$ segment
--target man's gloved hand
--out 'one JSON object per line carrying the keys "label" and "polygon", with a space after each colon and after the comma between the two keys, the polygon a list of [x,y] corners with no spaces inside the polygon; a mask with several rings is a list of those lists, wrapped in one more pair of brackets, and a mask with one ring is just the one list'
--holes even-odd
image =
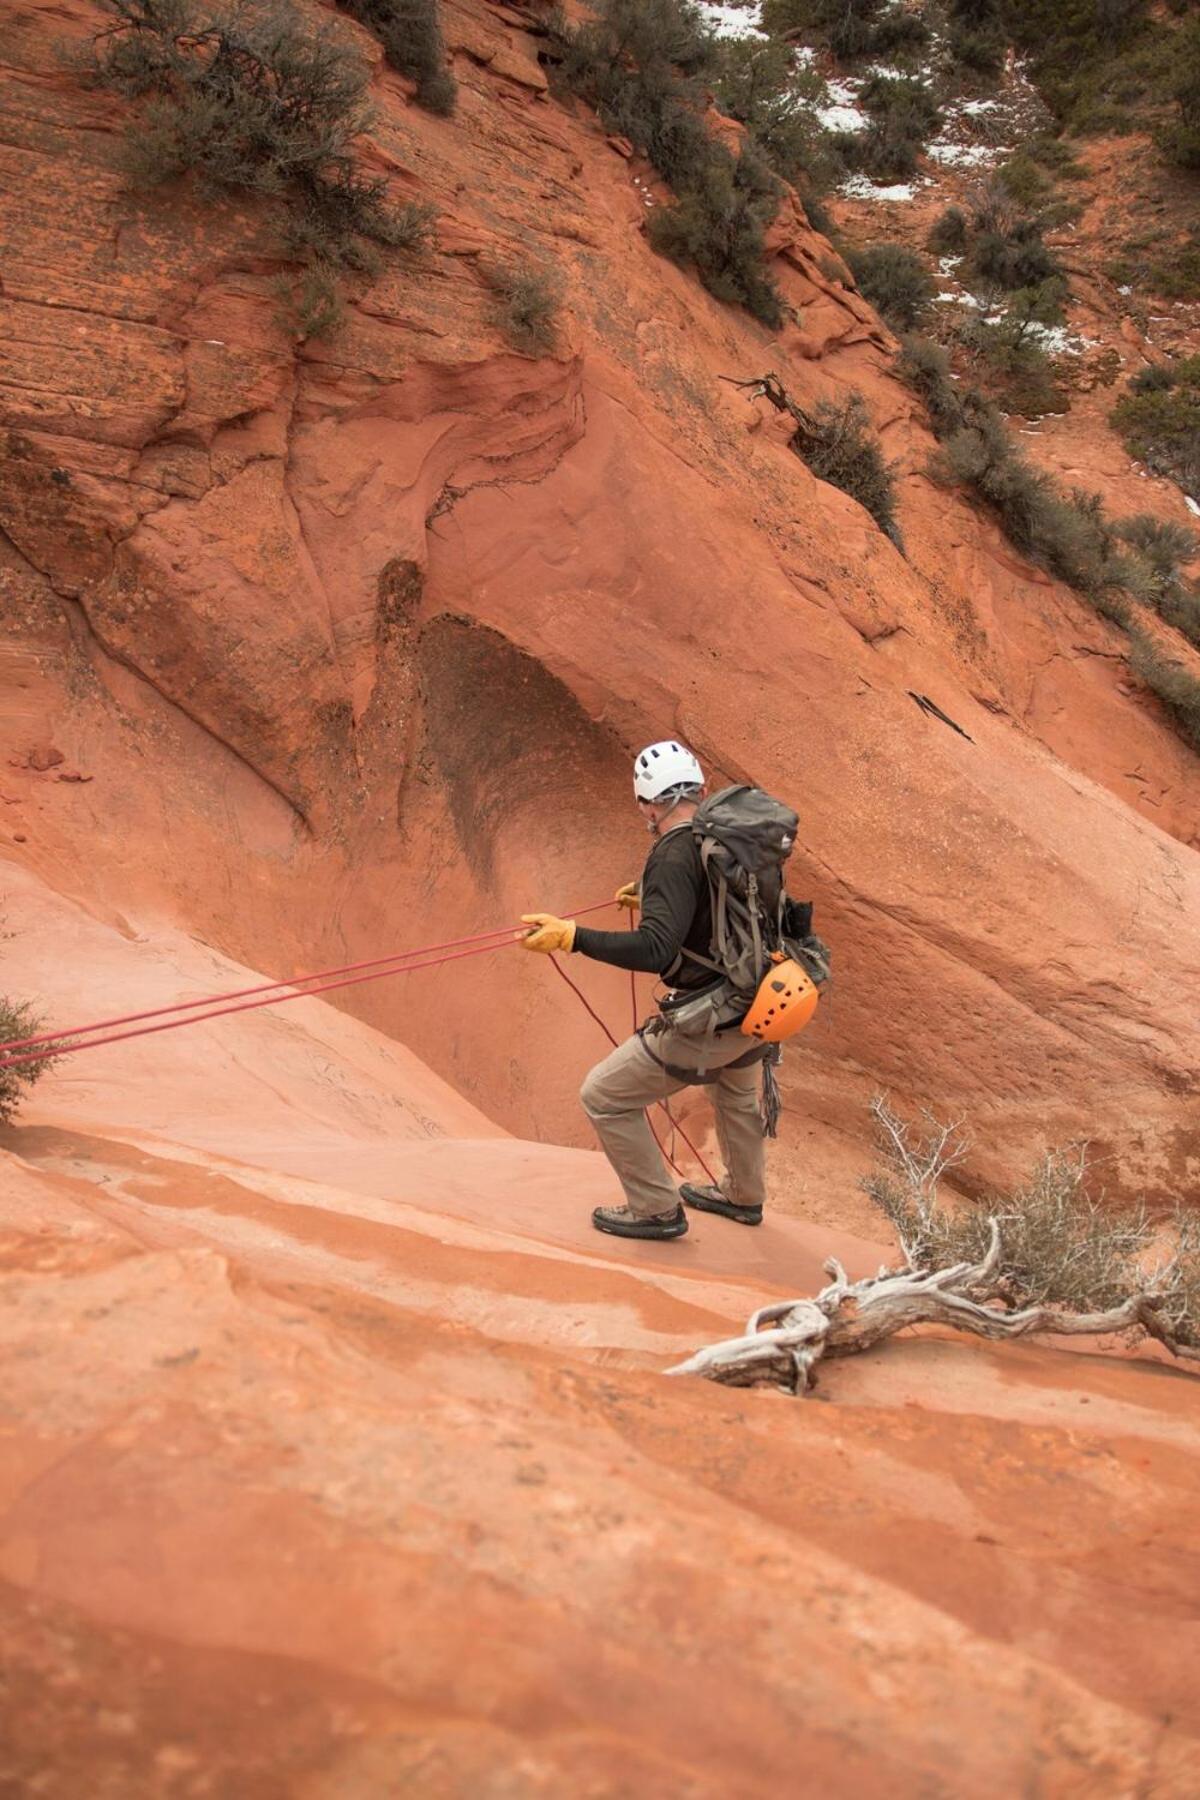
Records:
{"label": "man's gloved hand", "polygon": [[640,884],[636,881],[625,884],[619,889],[614,897],[616,904],[631,911],[637,911],[640,907]]}
{"label": "man's gloved hand", "polygon": [[576,930],[575,920],[564,920],[548,913],[535,913],[522,916],[522,923],[531,928],[524,934],[519,936],[517,941],[528,950],[549,954],[559,951],[570,952],[573,947]]}

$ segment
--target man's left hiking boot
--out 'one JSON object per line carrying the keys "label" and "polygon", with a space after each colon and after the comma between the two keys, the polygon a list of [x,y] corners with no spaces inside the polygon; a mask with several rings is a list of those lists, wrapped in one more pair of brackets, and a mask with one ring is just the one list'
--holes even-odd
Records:
{"label": "man's left hiking boot", "polygon": [[627,1206],[617,1207],[599,1207],[593,1210],[592,1221],[596,1229],[613,1235],[630,1238],[660,1240],[682,1237],[688,1230],[688,1221],[683,1207],[679,1206],[671,1213],[662,1215],[638,1216]]}
{"label": "man's left hiking boot", "polygon": [[702,1186],[686,1183],[679,1189],[685,1205],[695,1209],[717,1214],[747,1225],[758,1225],[762,1223],[763,1209],[761,1205],[740,1205],[730,1200],[718,1186]]}

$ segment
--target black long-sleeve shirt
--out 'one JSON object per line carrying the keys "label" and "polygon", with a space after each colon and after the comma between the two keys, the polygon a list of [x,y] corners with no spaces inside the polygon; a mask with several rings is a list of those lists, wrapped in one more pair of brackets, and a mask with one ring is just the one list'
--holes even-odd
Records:
{"label": "black long-sleeve shirt", "polygon": [[[663,976],[684,948],[706,957],[711,956],[712,917],[708,883],[700,859],[699,848],[690,829],[685,824],[668,831],[651,849],[642,876],[640,922],[635,930],[606,931],[577,926],[573,950],[613,966]],[[671,987],[688,990],[701,987],[714,978],[712,970],[685,957],[670,978]]]}

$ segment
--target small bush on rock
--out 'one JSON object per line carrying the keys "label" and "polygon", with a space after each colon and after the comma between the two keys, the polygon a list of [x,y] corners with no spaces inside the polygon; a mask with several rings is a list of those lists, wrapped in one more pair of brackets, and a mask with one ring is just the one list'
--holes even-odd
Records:
{"label": "small bush on rock", "polygon": [[[0,1061],[0,1125],[10,1123],[27,1092],[58,1061],[56,1044],[37,1047],[47,1053],[42,1059],[6,1069]],[[31,1003],[18,1001],[0,995],[0,1056],[4,1045],[41,1035],[46,1023]]]}
{"label": "small bush on rock", "polygon": [[1076,1147],[1051,1150],[1038,1159],[1030,1179],[1009,1195],[990,1197],[985,1204],[949,1204],[941,1197],[941,1180],[962,1160],[968,1147],[956,1128],[925,1112],[918,1127],[900,1118],[881,1095],[871,1103],[876,1125],[877,1167],[859,1185],[893,1225],[912,1267],[924,1271],[983,1261],[994,1217],[999,1230],[1001,1260],[992,1292],[1011,1309],[1042,1305],[1084,1314],[1114,1310],[1131,1296],[1150,1291],[1160,1298],[1163,1320],[1181,1345],[1200,1344],[1200,1237],[1195,1219],[1180,1208],[1172,1221],[1155,1221],[1142,1206],[1118,1206],[1092,1190],[1085,1150]]}
{"label": "small bush on rock", "polygon": [[489,273],[489,283],[496,298],[496,322],[512,346],[527,354],[537,354],[548,350],[554,343],[556,316],[562,300],[562,284],[557,272],[525,263],[515,263],[496,268]]}
{"label": "small bush on rock", "polygon": [[1121,435],[1130,453],[1144,462],[1155,473],[1169,477],[1179,483],[1188,494],[1200,499],[1200,356],[1193,357],[1141,371],[1109,416],[1113,425]]}
{"label": "small bush on rock", "polygon": [[574,30],[559,17],[552,28],[562,51],[561,79],[594,106],[607,129],[627,136],[650,160],[675,193],[677,205],[655,210],[648,227],[651,243],[665,255],[694,265],[704,285],[720,299],[742,304],[767,324],[779,323],[780,301],[766,270],[763,231],[777,209],[779,188],[764,157],[748,142],[737,157],[711,135],[701,115],[703,96],[696,77],[714,69],[715,47],[695,9],[682,0],[603,0],[591,21]]}
{"label": "small bush on rock", "polygon": [[126,143],[126,164],[136,185],[152,186],[190,174],[204,193],[239,192],[260,198],[275,207],[286,252],[331,269],[373,270],[377,265],[375,246],[391,246],[411,239],[414,208],[395,213],[387,203],[385,180],[364,176],[355,166],[350,143],[370,122],[364,99],[369,72],[341,35],[327,27],[311,28],[273,0],[241,5],[206,5],[203,0],[102,0],[113,21],[96,39],[93,74],[98,83],[142,104]]}
{"label": "small bush on rock", "polygon": [[896,519],[894,467],[885,460],[863,397],[855,391],[841,405],[826,400],[804,415],[790,444],[819,478],[835,485],[859,502],[893,541],[900,545],[899,527]]}
{"label": "small bush on rock", "polygon": [[957,255],[965,251],[969,235],[969,219],[964,210],[955,204],[945,209],[935,222],[928,235],[927,245],[931,252],[940,255]]}
{"label": "small bush on rock", "polygon": [[900,331],[910,331],[918,322],[934,293],[934,285],[923,260],[914,252],[896,243],[884,243],[847,251],[846,259],[861,291],[877,308],[892,327]]}
{"label": "small bush on rock", "polygon": [[458,89],[447,64],[438,0],[338,0],[343,9],[371,31],[383,47],[388,64],[417,83],[416,99],[428,111],[445,116],[454,111]]}
{"label": "small bush on rock", "polygon": [[1131,665],[1135,673],[1161,700],[1179,733],[1194,750],[1200,753],[1200,681],[1181,663],[1164,655],[1147,635],[1135,631]]}

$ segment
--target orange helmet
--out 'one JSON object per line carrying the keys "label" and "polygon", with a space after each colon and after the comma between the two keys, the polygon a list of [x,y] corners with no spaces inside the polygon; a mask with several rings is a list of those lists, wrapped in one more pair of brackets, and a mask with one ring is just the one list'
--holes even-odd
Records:
{"label": "orange helmet", "polygon": [[759,986],[753,1002],[740,1027],[742,1034],[770,1043],[782,1042],[805,1027],[813,1017],[818,1003],[818,989],[800,964],[790,958],[780,957],[767,972]]}

